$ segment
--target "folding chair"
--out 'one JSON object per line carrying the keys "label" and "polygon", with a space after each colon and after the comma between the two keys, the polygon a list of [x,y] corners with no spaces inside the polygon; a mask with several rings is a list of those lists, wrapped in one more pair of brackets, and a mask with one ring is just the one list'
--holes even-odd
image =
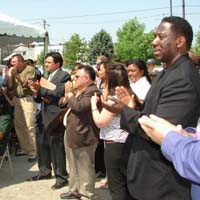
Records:
{"label": "folding chair", "polygon": [[0,170],[2,168],[4,160],[6,160],[7,159],[9,164],[9,168],[12,176],[14,176],[13,170],[12,163],[10,155],[9,147],[7,143],[7,145],[4,153],[0,158]]}

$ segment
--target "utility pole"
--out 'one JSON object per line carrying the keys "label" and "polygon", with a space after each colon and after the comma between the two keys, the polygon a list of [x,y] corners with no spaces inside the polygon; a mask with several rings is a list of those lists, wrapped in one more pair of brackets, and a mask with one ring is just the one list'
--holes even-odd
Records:
{"label": "utility pole", "polygon": [[170,0],[170,16],[173,16],[172,9],[172,0]]}
{"label": "utility pole", "polygon": [[43,28],[46,30],[47,21],[44,19],[43,20]]}
{"label": "utility pole", "polygon": [[185,0],[182,0],[182,16],[185,20]]}
{"label": "utility pole", "polygon": [[[44,44],[44,56],[47,54],[48,50],[49,40],[49,36],[47,30],[46,31],[47,22],[44,18],[43,20],[43,27],[46,32],[45,31]],[[45,69],[45,61],[44,59],[43,70],[44,77],[47,77],[48,75],[47,71]]]}

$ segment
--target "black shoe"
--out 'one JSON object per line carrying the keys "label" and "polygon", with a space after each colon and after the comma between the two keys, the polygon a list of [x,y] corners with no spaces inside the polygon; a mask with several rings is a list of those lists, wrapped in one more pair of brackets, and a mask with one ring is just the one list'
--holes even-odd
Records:
{"label": "black shoe", "polygon": [[52,187],[53,190],[56,190],[68,185],[68,181],[67,181],[60,183],[61,182],[56,182]]}
{"label": "black shoe", "polygon": [[106,176],[106,174],[100,171],[99,170],[96,174],[96,178],[105,178]]}
{"label": "black shoe", "polygon": [[21,150],[19,152],[18,150],[15,154],[15,156],[24,156],[28,154],[26,153]]}
{"label": "black shoe", "polygon": [[35,162],[36,160],[36,155],[29,155],[28,160],[28,162]]}
{"label": "black shoe", "polygon": [[30,181],[36,181],[40,180],[51,179],[52,175],[51,174],[47,175],[39,175],[41,174],[34,176],[25,180]]}
{"label": "black shoe", "polygon": [[66,192],[68,193],[61,193],[60,196],[61,199],[80,199],[81,197],[81,195],[76,193],[70,192]]}

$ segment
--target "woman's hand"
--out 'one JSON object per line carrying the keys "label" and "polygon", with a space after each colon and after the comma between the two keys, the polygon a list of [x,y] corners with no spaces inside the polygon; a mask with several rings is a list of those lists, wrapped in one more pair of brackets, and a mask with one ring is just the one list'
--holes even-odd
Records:
{"label": "woman's hand", "polygon": [[96,107],[97,102],[99,101],[99,96],[98,98],[96,91],[93,96],[91,98],[91,102],[92,108],[96,109],[93,107]]}
{"label": "woman's hand", "polygon": [[116,87],[115,92],[115,93],[117,97],[122,104],[126,105],[131,108],[135,109],[136,107],[136,102],[133,94],[132,96],[127,89],[122,86],[118,87]]}

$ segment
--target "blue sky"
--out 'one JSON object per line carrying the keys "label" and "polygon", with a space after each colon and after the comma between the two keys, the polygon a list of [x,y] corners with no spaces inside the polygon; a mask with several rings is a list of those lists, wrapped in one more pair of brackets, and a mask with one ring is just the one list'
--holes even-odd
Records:
{"label": "blue sky", "polygon": [[[85,38],[88,42],[95,33],[99,32],[102,28],[112,36],[114,43],[116,40],[116,32],[124,23],[136,16],[139,23],[144,23],[147,32],[155,28],[159,23],[162,17],[170,14],[170,0],[137,0],[139,1],[131,0],[56,0],[1,0],[0,12],[24,21],[28,23],[43,27],[43,19],[47,20],[47,26],[50,36],[51,43],[61,43],[68,40],[74,33],[78,33],[81,38]],[[185,13],[186,19],[192,24],[195,33],[200,30],[200,0],[185,0]],[[182,16],[182,0],[172,0],[173,10],[172,9],[173,15]]]}

